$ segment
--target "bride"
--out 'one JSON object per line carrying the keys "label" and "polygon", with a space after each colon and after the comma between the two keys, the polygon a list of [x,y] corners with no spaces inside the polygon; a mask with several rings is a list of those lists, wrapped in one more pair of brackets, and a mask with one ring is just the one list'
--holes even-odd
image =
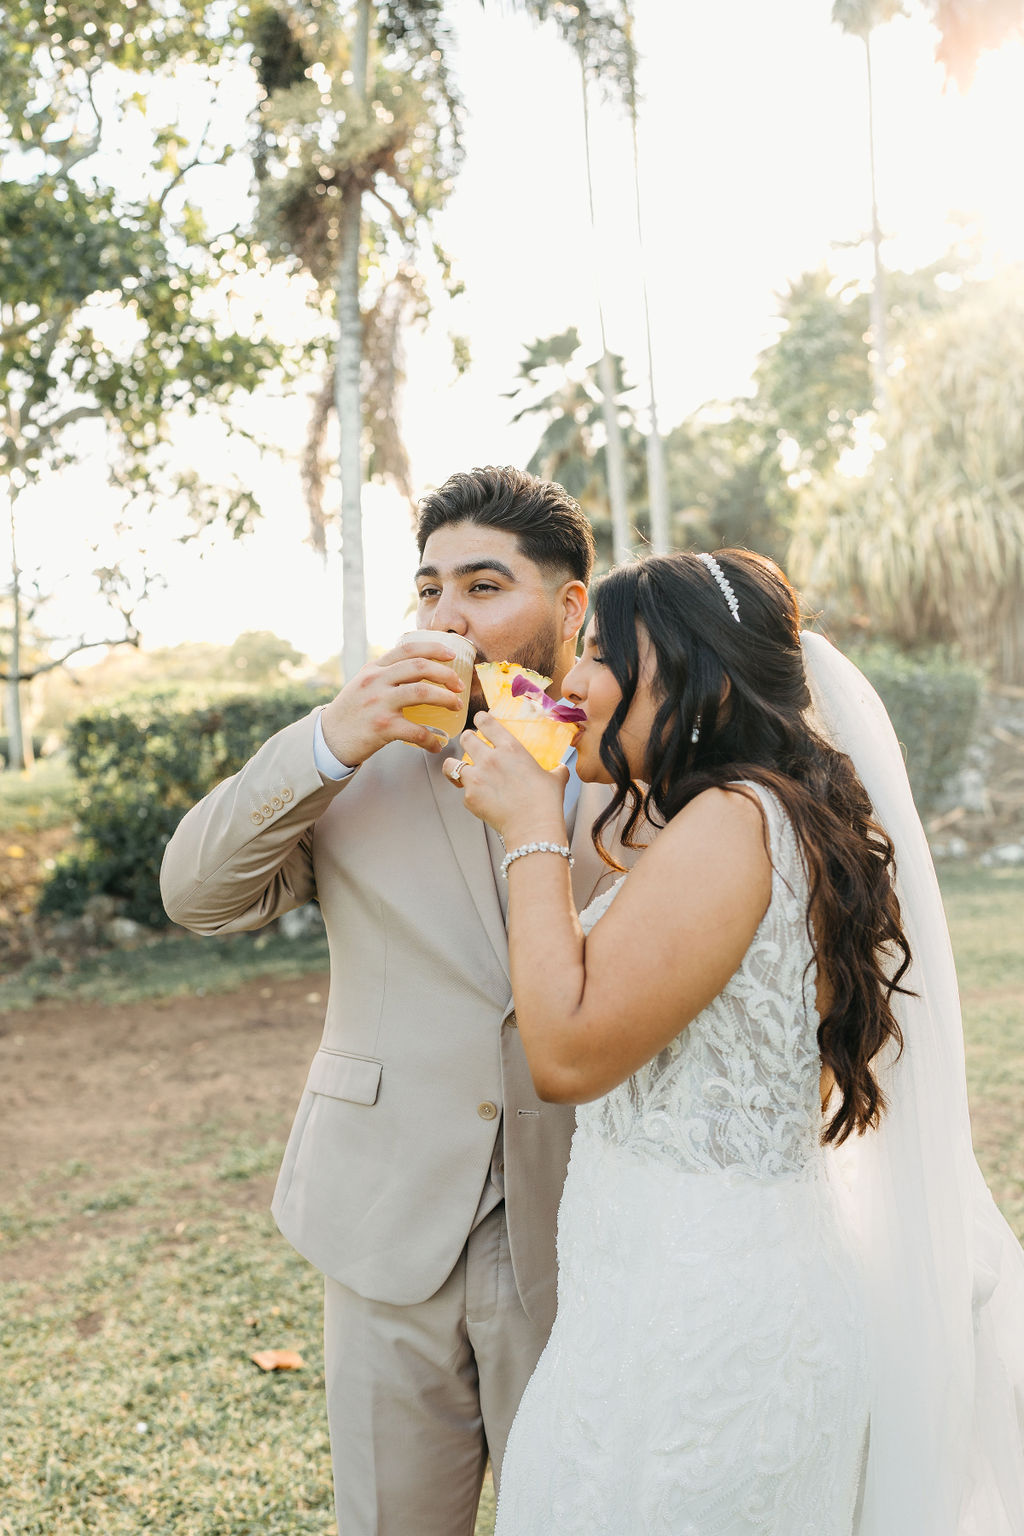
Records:
{"label": "bride", "polygon": [[801,632],[795,594],[771,560],[737,550],[651,558],[616,570],[599,585],[582,657],[563,689],[588,715],[576,741],[579,778],[616,786],[594,838],[621,811],[634,833],[645,816],[664,828],[629,875],[577,919],[571,899],[562,799],[567,769],[544,773],[488,714],[463,738],[475,761],[454,772],[469,809],[499,830],[508,851],[510,952],[517,1021],[539,1096],[580,1106],[559,1219],[559,1314],[519,1410],[504,1459],[497,1536],[1024,1536],[1024,1257],[984,1186],[971,1149],[955,978],[934,874],[888,717],[860,673],[819,636]]}

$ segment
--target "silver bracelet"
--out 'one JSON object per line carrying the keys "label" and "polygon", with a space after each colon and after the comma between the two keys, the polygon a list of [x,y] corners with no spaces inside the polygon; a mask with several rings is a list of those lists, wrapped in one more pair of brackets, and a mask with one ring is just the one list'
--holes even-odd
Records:
{"label": "silver bracelet", "polygon": [[547,841],[541,841],[522,845],[507,853],[500,867],[500,874],[504,879],[508,879],[507,871],[511,863],[520,858],[533,853],[542,852],[548,852],[560,855],[568,860],[571,869],[574,865],[574,859],[568,846],[560,845]]}

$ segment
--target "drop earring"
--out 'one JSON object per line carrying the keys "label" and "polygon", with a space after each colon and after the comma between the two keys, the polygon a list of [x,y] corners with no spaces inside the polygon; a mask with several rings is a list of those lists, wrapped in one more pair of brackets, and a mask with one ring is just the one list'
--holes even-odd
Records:
{"label": "drop earring", "polygon": [[690,738],[692,744],[697,745],[700,737],[701,721],[701,714],[699,710],[695,718]]}

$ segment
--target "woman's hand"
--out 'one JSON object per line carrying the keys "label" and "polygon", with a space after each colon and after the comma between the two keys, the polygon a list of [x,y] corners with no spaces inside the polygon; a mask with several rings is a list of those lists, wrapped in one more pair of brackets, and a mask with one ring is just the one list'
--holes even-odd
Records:
{"label": "woman's hand", "polygon": [[541,769],[524,746],[492,715],[483,711],[474,716],[474,729],[462,733],[461,746],[473,761],[461,765],[453,758],[445,764],[446,773],[462,789],[469,810],[492,826],[510,848],[527,841],[553,839],[565,841],[563,798],[570,771],[563,764],[550,771]]}

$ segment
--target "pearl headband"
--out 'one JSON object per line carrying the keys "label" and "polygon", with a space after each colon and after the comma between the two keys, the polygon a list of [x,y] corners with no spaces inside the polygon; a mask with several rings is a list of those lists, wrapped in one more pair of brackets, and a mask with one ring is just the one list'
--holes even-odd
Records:
{"label": "pearl headband", "polygon": [[714,556],[708,553],[701,553],[696,556],[707,567],[713,578],[721,590],[734,621],[740,623],[740,618],[738,604],[734,591],[719,563]]}

